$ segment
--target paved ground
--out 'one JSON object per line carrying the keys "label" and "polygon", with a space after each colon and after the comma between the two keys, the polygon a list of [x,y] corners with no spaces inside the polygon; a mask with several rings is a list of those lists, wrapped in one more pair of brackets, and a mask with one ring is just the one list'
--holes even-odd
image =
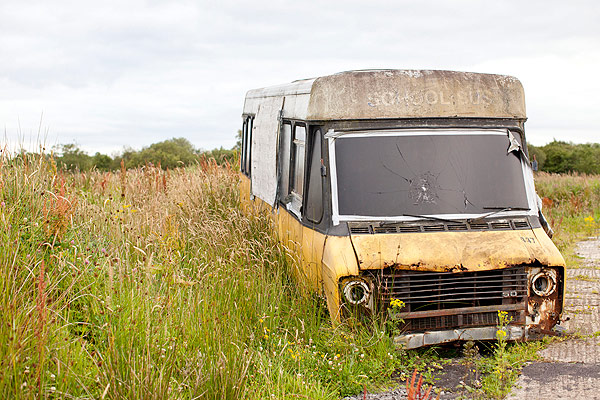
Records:
{"label": "paved ground", "polygon": [[506,400],[535,400],[547,398],[554,400],[563,399],[600,399],[600,253],[600,239],[596,238],[580,243],[577,248],[578,255],[584,258],[580,269],[572,268],[567,271],[567,290],[565,300],[565,315],[571,319],[563,324],[569,334],[576,334],[574,338],[553,344],[539,353],[546,362],[537,362],[525,366],[521,377]]}

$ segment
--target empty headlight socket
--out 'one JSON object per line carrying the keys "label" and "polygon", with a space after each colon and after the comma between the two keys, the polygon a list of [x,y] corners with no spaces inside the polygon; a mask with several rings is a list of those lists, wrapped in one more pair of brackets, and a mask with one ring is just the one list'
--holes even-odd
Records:
{"label": "empty headlight socket", "polygon": [[369,280],[361,277],[349,277],[341,280],[341,290],[344,302],[351,307],[355,307],[359,306],[373,311],[373,285]]}
{"label": "empty headlight socket", "polygon": [[533,276],[530,283],[532,291],[537,295],[541,297],[547,297],[551,295],[556,291],[557,285],[556,270],[552,269],[543,269]]}

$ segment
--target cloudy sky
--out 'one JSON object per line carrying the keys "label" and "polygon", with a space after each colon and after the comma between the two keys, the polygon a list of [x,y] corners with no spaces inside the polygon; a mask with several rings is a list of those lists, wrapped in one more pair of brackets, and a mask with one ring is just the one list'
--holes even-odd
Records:
{"label": "cloudy sky", "polygon": [[600,142],[600,1],[476,1],[472,0],[434,1],[270,1],[102,0],[56,0],[50,1],[0,0],[0,122],[4,131],[0,139],[3,144],[16,145],[76,143],[91,154],[97,151],[110,154],[129,146],[137,149],[173,137],[184,137],[202,149],[233,146],[246,90],[347,70],[372,68],[441,69],[507,74],[517,76],[525,87],[528,115],[526,130],[531,144],[542,145],[554,139],[578,142]]}

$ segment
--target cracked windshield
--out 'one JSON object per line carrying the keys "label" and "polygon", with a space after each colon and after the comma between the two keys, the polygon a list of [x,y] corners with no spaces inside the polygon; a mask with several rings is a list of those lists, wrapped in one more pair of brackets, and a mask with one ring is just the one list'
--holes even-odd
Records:
{"label": "cracked windshield", "polygon": [[528,204],[520,159],[518,151],[507,153],[509,141],[506,133],[496,131],[478,134],[452,131],[440,134],[419,134],[377,133],[370,135],[341,136],[335,140],[339,215],[383,217],[401,216],[405,214],[424,215],[451,214],[473,214],[488,213],[495,208],[528,208]]}

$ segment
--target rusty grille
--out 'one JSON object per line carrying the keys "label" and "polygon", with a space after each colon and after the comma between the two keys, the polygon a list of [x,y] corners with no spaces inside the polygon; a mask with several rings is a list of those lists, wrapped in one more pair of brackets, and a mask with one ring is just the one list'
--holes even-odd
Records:
{"label": "rusty grille", "polygon": [[348,225],[351,234],[383,234],[406,233],[455,231],[476,231],[499,230],[511,230],[530,229],[531,227],[527,219],[503,219],[501,220],[495,220],[478,222],[450,223],[388,223],[384,224],[367,222],[350,222]]}
{"label": "rusty grille", "polygon": [[398,270],[390,269],[373,272],[380,299],[386,307],[392,298],[401,299],[405,304],[403,311],[410,312],[459,308],[487,306],[518,303],[524,301],[527,291],[527,275],[523,266],[485,271],[448,272],[429,272]]}
{"label": "rusty grille", "polygon": [[445,272],[427,272],[389,269],[369,272],[376,285],[381,307],[385,308],[389,306],[391,299],[401,299],[405,304],[399,315],[405,322],[404,328],[411,331],[433,329],[442,329],[460,327],[490,326],[497,325],[497,310],[506,310],[513,319],[513,323],[524,323],[523,311],[526,307],[527,291],[527,274],[523,265],[509,268],[485,271]]}
{"label": "rusty grille", "polygon": [[[407,319],[402,326],[403,330],[416,331],[421,331],[435,329],[442,329],[463,328],[481,326],[492,326],[498,324],[498,317],[497,312],[482,312],[480,313],[427,317]],[[508,316],[512,319],[513,323],[521,323],[521,313],[517,311],[509,311]]]}

